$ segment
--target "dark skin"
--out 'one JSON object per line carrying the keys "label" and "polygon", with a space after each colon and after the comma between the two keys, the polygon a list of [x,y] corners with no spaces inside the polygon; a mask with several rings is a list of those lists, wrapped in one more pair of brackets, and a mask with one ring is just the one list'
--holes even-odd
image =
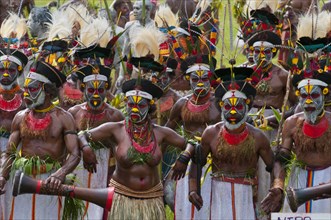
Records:
{"label": "dark skin", "polygon": [[[25,113],[28,111],[33,111],[33,116],[37,118],[44,118],[46,113],[37,112],[28,109],[18,112],[14,118],[11,129],[11,134],[8,141],[6,154],[2,154],[2,161],[5,161],[4,169],[2,170],[0,178],[0,193],[3,194],[6,181],[9,177],[9,174],[13,160],[9,156],[11,153],[16,151],[15,146],[19,146],[20,142],[22,145],[22,157],[27,157],[38,156],[42,159],[46,159],[49,157],[54,160],[60,162],[61,168],[59,169],[45,180],[43,181],[52,189],[57,190],[64,181],[67,174],[73,171],[80,161],[80,152],[79,152],[77,135],[73,134],[68,134],[64,135],[64,132],[69,131],[76,131],[76,129],[73,118],[69,113],[60,108],[56,107],[49,112],[53,122],[57,123],[51,123],[49,130],[49,134],[46,138],[46,140],[42,140],[37,138],[26,137],[22,137],[20,131],[20,125],[24,119]],[[46,93],[45,103],[37,107],[37,109],[45,109],[51,105],[51,97]]]}
{"label": "dark skin", "polygon": [[[115,143],[114,155],[116,159],[116,167],[112,177],[116,181],[128,187],[133,190],[148,190],[160,182],[158,166],[161,162],[162,156],[166,149],[166,147],[158,147],[161,146],[167,146],[162,144],[165,143],[177,147],[183,150],[185,149],[185,139],[177,134],[171,129],[153,124],[152,128],[157,145],[153,153],[151,153],[151,159],[142,164],[134,164],[128,157],[128,151],[132,144],[131,138],[126,130],[124,121],[118,122],[109,122],[90,130],[90,136],[93,141],[102,141],[106,140]],[[174,167],[173,179],[181,179],[185,174],[187,165],[177,162]],[[83,150],[84,155],[88,155],[89,164],[94,163],[94,165],[89,171],[91,172],[96,171],[96,160],[95,155],[91,154],[92,150],[90,147],[84,147]],[[82,146],[88,143],[84,134],[79,136],[81,146]],[[189,144],[187,149],[193,150],[193,146]],[[147,118],[142,123],[147,123],[149,116]]]}
{"label": "dark skin", "polygon": [[[265,95],[260,93],[257,90],[257,93],[253,103],[253,106],[260,109],[261,108],[265,105],[274,107],[276,109],[281,109],[286,91],[286,86],[288,75],[289,73],[281,68],[273,64],[269,72],[272,72],[271,79],[266,81],[270,87],[270,89],[269,93]],[[289,107],[294,106],[297,101],[297,99],[294,93],[294,91],[291,86],[288,101]]]}
{"label": "dark skin", "polygon": [[[153,121],[158,124],[163,125],[165,125],[168,119],[173,105],[180,99],[180,95],[173,90],[169,88],[159,100],[160,104],[160,108],[161,110],[164,108],[169,108],[171,109],[161,112],[160,118],[158,118],[158,115],[156,111],[155,113],[155,118],[153,118]],[[165,106],[165,103],[168,102],[169,99],[172,99],[173,104],[170,108],[170,106]]]}
{"label": "dark skin", "polygon": [[[261,157],[266,165],[267,166],[272,166],[273,162],[273,154],[271,149],[270,144],[266,136],[258,129],[246,123],[237,129],[228,132],[233,133],[239,133],[243,131],[245,124],[248,128],[250,135],[254,136],[255,144],[255,155],[254,160],[248,163],[241,164],[241,165],[234,161],[230,163],[225,163],[219,160],[217,153],[217,147],[219,139],[219,134],[224,125],[223,121],[218,123],[207,127],[203,134],[201,143],[202,147],[202,158],[206,159],[209,153],[211,153],[213,163],[212,164],[212,172],[223,171],[231,173],[247,173],[251,170],[257,170],[257,166],[259,157]],[[189,200],[193,204],[199,211],[203,205],[202,197],[197,194],[196,174],[197,166],[193,163],[191,167],[189,175],[190,179]],[[222,166],[216,165],[222,162]]]}
{"label": "dark skin", "polygon": [[[79,131],[85,130],[86,128],[81,127],[80,121],[84,118],[85,118],[87,113],[91,113],[96,115],[105,112],[103,119],[99,120],[91,120],[89,124],[89,129],[97,127],[102,124],[108,122],[115,122],[122,121],[124,118],[123,114],[118,110],[105,103],[106,106],[104,110],[100,111],[94,110],[87,110],[86,106],[87,104],[86,102],[79,105],[77,105],[73,107],[68,110],[73,116],[75,121],[76,127],[77,127]],[[89,164],[85,162],[85,159],[89,157],[89,156],[84,153],[86,151],[83,151],[84,168],[88,169],[89,171]],[[111,143],[104,142],[104,146],[111,146]]]}
{"label": "dark skin", "polygon": [[[214,98],[212,95],[209,100],[211,104],[209,108],[209,121],[207,121],[203,124],[200,122],[188,121],[184,121],[181,116],[181,111],[186,102],[192,95],[188,95],[188,96],[180,98],[175,104],[172,109],[170,115],[169,119],[165,126],[166,126],[173,129],[177,128],[180,124],[183,124],[185,131],[192,135],[198,134],[201,135],[208,124],[213,124],[221,120],[221,116],[214,103]],[[204,103],[200,102],[199,103],[199,98],[197,104],[200,105]]]}
{"label": "dark skin", "polygon": [[[326,167],[331,165],[331,158],[330,153],[309,152],[301,153],[296,147],[295,149],[293,145],[294,141],[293,137],[297,128],[296,128],[298,121],[303,121],[305,120],[303,111],[294,115],[287,119],[284,124],[282,135],[282,141],[281,150],[287,152],[293,151],[297,156],[297,160],[302,162],[308,166],[313,167]],[[270,189],[270,192],[262,202],[261,207],[266,213],[277,212],[281,209],[283,201],[283,190],[279,187],[274,187]],[[275,179],[279,179],[284,185],[285,177],[286,177],[285,166],[278,161],[276,161],[274,165],[273,174]],[[329,124],[331,123],[331,112],[324,112]]]}

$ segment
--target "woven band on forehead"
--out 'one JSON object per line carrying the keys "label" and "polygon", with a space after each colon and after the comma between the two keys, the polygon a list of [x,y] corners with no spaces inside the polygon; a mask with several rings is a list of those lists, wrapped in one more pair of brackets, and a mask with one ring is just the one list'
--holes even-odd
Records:
{"label": "woven band on forehead", "polygon": [[98,80],[101,81],[106,81],[107,83],[107,77],[103,75],[97,74],[94,74],[84,77],[83,81],[84,83],[86,82]]}
{"label": "woven band on forehead", "polygon": [[40,81],[41,82],[47,83],[51,84],[52,83],[49,79],[42,75],[38,73],[34,72],[29,72],[27,76],[25,77],[28,78]]}
{"label": "woven band on forehead", "polygon": [[193,72],[199,70],[209,71],[210,69],[211,68],[207,65],[203,64],[194,64],[194,65],[190,67],[186,70],[186,74],[187,73]]}
{"label": "woven band on forehead", "polygon": [[247,96],[243,93],[237,90],[230,90],[226,92],[222,98],[222,102],[223,101],[226,99],[233,97],[247,99]]}
{"label": "woven band on forehead", "polygon": [[320,80],[314,79],[304,79],[300,81],[297,87],[299,89],[309,84],[310,85],[314,85],[318,86],[327,87],[328,85],[328,84]]}
{"label": "woven band on forehead", "polygon": [[0,61],[4,61],[7,60],[13,62],[18,65],[21,66],[22,66],[22,64],[20,60],[13,56],[8,55],[4,55],[0,57]]}
{"label": "woven band on forehead", "polygon": [[271,43],[266,41],[258,41],[254,43],[253,46],[253,47],[262,46],[272,48],[275,46]]}
{"label": "woven band on forehead", "polygon": [[139,90],[131,90],[125,93],[125,94],[127,97],[132,96],[138,96],[151,100],[153,99],[153,96],[150,94],[146,92]]}

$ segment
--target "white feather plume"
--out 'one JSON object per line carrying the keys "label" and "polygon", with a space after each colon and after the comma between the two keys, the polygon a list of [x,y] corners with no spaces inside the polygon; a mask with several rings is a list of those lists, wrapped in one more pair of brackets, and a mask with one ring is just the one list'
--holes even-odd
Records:
{"label": "white feather plume", "polygon": [[173,13],[168,5],[164,4],[161,4],[155,14],[155,19],[154,19],[158,27],[166,27],[166,25],[169,26],[178,26],[178,16]]}
{"label": "white feather plume", "polygon": [[55,38],[64,39],[69,38],[72,32],[72,23],[68,18],[66,14],[62,11],[54,11],[52,14],[52,23],[48,23],[49,30],[48,31],[48,36],[47,41],[51,41]]}
{"label": "white feather plume", "polygon": [[151,25],[150,26],[142,27],[138,27],[134,29],[133,33],[135,33],[136,34],[131,34],[130,38],[131,40],[131,49],[132,47],[133,56],[138,57],[143,57],[147,55],[154,55],[154,60],[157,61],[159,60],[159,45],[165,41],[167,40],[167,36],[155,27]]}
{"label": "white feather plume", "polygon": [[16,13],[9,12],[9,17],[5,19],[2,23],[0,30],[0,33],[1,37],[6,38],[13,37],[13,36],[19,39],[23,37],[26,33],[28,28],[26,23],[26,19],[23,18],[18,16]]}
{"label": "white feather plume", "polygon": [[78,4],[80,5],[76,5],[70,6],[65,8],[64,12],[67,16],[70,22],[73,23],[76,21],[80,24],[80,27],[82,27],[91,23],[92,19],[93,19],[89,12],[87,8],[84,4]]}

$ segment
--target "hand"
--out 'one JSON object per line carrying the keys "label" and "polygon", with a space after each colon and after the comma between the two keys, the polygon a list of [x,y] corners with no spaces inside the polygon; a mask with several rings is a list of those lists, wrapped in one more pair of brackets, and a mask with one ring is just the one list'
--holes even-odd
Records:
{"label": "hand", "polygon": [[189,201],[199,210],[201,209],[203,205],[203,201],[201,196],[198,195],[196,191],[191,191],[189,194]]}
{"label": "hand", "polygon": [[65,176],[61,175],[56,175],[58,174],[54,173],[45,180],[45,184],[49,187],[50,190],[58,190],[63,182],[64,182]]}
{"label": "hand", "polygon": [[268,194],[267,195],[263,200],[261,203],[261,208],[264,212],[268,214],[271,212],[279,212],[282,206],[284,197],[284,194],[282,190],[278,188],[274,188],[270,189]]}
{"label": "hand", "polygon": [[173,180],[179,180],[185,176],[187,167],[187,164],[185,164],[177,160],[176,161],[176,162],[172,169],[173,170],[172,177]]}
{"label": "hand", "polygon": [[90,147],[84,147],[83,150],[83,162],[84,168],[88,170],[88,172],[92,173],[97,172],[96,164],[98,164],[95,153],[94,152]]}
{"label": "hand", "polygon": [[7,182],[5,178],[1,176],[0,179],[0,195],[5,193],[4,187],[5,187],[6,182]]}

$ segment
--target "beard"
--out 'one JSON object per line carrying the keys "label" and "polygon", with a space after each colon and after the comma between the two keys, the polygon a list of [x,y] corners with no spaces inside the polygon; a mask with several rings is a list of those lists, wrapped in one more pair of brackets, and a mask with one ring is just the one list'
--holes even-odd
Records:
{"label": "beard", "polygon": [[225,123],[225,127],[229,130],[233,130],[237,129],[246,122],[248,116],[247,112],[248,113],[247,109],[246,111],[243,118],[238,122],[234,124],[232,124],[226,120],[223,111],[222,114],[222,119]]}
{"label": "beard", "polygon": [[305,111],[304,109],[304,116],[305,120],[311,123],[311,124],[315,124],[316,121],[319,115],[322,113],[323,109],[322,107],[321,109],[317,109],[314,111]]}
{"label": "beard", "polygon": [[27,107],[27,108],[32,109],[34,109],[39,106],[43,105],[45,100],[46,96],[45,92],[42,92],[38,97],[36,100],[34,100],[30,98],[23,98],[25,99],[25,103]]}

